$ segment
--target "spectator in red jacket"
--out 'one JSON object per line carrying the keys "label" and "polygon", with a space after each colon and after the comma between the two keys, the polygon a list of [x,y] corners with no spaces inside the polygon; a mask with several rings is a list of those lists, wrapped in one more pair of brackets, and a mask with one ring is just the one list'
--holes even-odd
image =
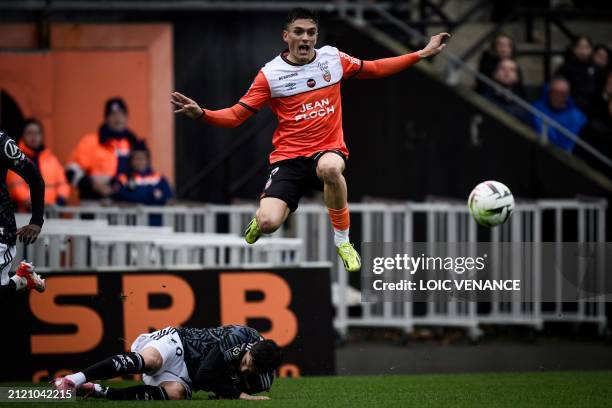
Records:
{"label": "spectator in red jacket", "polygon": [[111,182],[116,175],[127,172],[128,163],[132,146],[137,140],[136,136],[127,128],[128,110],[125,101],[120,98],[111,98],[106,103],[104,113],[105,120],[97,132],[84,135],[73,152],[66,169],[67,176],[72,185],[78,187],[81,199],[96,199],[109,198],[113,193]]}
{"label": "spectator in red jacket", "polygon": [[[44,201],[46,205],[64,205],[70,194],[70,186],[66,179],[63,166],[58,159],[44,144],[44,132],[42,124],[36,118],[29,118],[25,120],[19,147],[25,155],[26,154],[39,169],[45,183],[45,192]],[[17,211],[22,212],[26,212],[30,211],[31,204],[29,187],[23,179],[14,172],[9,171],[7,175],[7,186],[12,200],[16,203]]]}

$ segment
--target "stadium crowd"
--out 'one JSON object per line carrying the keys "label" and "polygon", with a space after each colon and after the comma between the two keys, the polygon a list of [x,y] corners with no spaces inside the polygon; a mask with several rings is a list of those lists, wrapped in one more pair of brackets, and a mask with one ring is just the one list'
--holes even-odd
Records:
{"label": "stadium crowd", "polygon": [[[577,37],[565,52],[563,64],[555,70],[552,80],[540,87],[540,97],[532,101],[532,105],[587,142],[608,157],[612,157],[612,65],[610,59],[610,50],[605,44],[595,44],[588,36],[582,35]],[[525,89],[521,67],[516,60],[516,52],[513,38],[506,34],[498,34],[491,44],[490,48],[481,55],[479,66],[480,73],[490,78],[502,87],[524,99],[531,100]],[[540,134],[543,126],[542,120],[526,111],[505,94],[479,81],[476,85],[476,91],[509,114],[529,125]],[[547,128],[548,139],[551,143],[566,151],[582,155],[583,151],[575,146],[575,142],[554,129]]]}
{"label": "stadium crowd", "polygon": [[[86,133],[79,141],[65,167],[44,143],[44,130],[40,121],[34,117],[25,120],[19,140],[19,147],[39,168],[46,185],[45,198],[45,205],[63,205],[78,200],[82,203],[108,204],[117,202],[148,205],[164,205],[172,201],[173,192],[166,178],[152,169],[150,152],[144,140],[137,137],[128,127],[128,106],[122,98],[112,98],[105,102],[104,119],[97,132]],[[11,198],[17,210],[23,212],[30,211],[30,194],[27,184],[15,173],[9,172],[7,179],[7,184]],[[162,220],[151,219],[149,223],[156,224]]]}

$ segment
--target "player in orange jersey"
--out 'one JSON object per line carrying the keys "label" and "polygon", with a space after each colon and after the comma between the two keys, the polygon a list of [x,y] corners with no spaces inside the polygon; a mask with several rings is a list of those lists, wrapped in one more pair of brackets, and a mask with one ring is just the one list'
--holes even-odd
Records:
{"label": "player in orange jersey", "polygon": [[436,55],[445,47],[444,40],[451,35],[443,33],[432,36],[425,49],[400,56],[370,61],[364,61],[348,55],[331,46],[315,49],[318,32],[318,21],[315,13],[298,7],[288,14],[282,37],[289,47],[261,69],[247,92],[233,107],[219,110],[202,109],[195,101],[177,92],[172,92],[171,101],[176,107],[175,111],[193,119],[200,119],[209,124],[224,127],[237,127],[267,104],[277,116],[279,124],[273,136],[274,151],[270,155],[269,177],[261,195],[260,206],[245,233],[245,240],[252,245],[263,233],[271,233],[279,228],[291,212],[295,211],[303,192],[312,189],[322,190],[334,231],[334,242],[347,271],[358,271],[361,266],[360,256],[349,241],[350,220],[347,199],[347,185],[343,175],[348,153],[343,134],[340,89],[341,80],[380,78],[400,72],[422,59]]}

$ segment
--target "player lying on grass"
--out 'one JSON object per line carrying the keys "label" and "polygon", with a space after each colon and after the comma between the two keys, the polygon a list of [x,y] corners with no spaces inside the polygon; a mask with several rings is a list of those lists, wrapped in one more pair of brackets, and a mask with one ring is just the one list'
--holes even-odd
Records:
{"label": "player lying on grass", "polygon": [[[246,326],[230,325],[208,329],[182,328],[169,327],[149,334],[142,334],[133,342],[130,353],[113,356],[97,363],[77,373],[55,379],[52,385],[55,389],[76,391],[77,395],[114,400],[173,400],[190,399],[192,390],[212,391],[218,398],[253,400],[270,399],[266,396],[251,395],[270,390],[274,376],[274,371],[279,367],[282,357],[280,350],[274,341],[265,339],[255,330]],[[142,374],[144,385],[122,388],[107,387],[93,382],[131,374]]]}
{"label": "player lying on grass", "polygon": [[[260,206],[245,233],[245,240],[252,245],[262,234],[275,232],[296,208],[302,195],[311,189],[321,190],[334,231],[334,243],[347,271],[358,271],[361,266],[360,256],[349,241],[350,220],[347,197],[347,184],[343,175],[348,155],[343,133],[340,85],[342,80],[382,78],[403,71],[423,58],[437,55],[445,46],[442,41],[450,34],[442,33],[433,36],[424,49],[405,55],[371,61],[363,61],[348,55],[331,46],[315,49],[319,29],[317,16],[309,10],[298,8],[291,11],[286,20],[282,37],[288,48],[261,69],[246,94],[232,107],[219,110],[202,109],[195,101],[177,92],[171,94],[176,113],[182,113],[193,119],[200,119],[209,124],[222,127],[237,127],[267,104],[278,118],[278,126],[273,136],[274,149],[269,158],[269,176],[260,198]],[[358,135],[371,138],[376,135]]]}

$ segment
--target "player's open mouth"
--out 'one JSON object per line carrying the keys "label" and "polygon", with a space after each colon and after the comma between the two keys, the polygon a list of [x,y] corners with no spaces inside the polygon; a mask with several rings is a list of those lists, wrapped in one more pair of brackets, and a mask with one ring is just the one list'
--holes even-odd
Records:
{"label": "player's open mouth", "polygon": [[298,51],[301,52],[309,52],[310,48],[308,45],[299,45],[298,47]]}

